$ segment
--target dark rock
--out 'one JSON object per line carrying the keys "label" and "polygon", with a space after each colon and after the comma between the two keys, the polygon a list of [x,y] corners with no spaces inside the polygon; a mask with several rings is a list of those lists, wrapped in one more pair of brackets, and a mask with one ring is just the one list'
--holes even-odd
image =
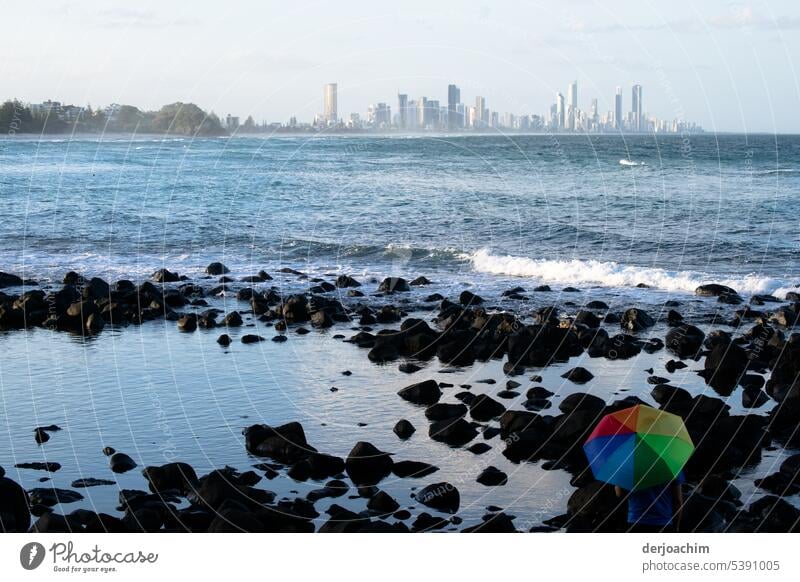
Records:
{"label": "dark rock", "polygon": [[476,420],[482,422],[486,422],[498,417],[504,413],[506,409],[502,404],[485,394],[482,394],[475,397],[475,399],[470,403],[469,408],[471,417]]}
{"label": "dark rock", "polygon": [[397,501],[384,491],[380,491],[370,499],[367,504],[367,508],[372,511],[382,515],[387,515],[393,513],[399,509],[399,505]]}
{"label": "dark rock", "polygon": [[707,297],[725,295],[735,295],[738,293],[733,289],[723,285],[711,283],[698,286],[695,290],[696,295]]}
{"label": "dark rock", "polygon": [[207,275],[217,276],[229,273],[230,271],[223,263],[219,262],[212,262],[206,267],[205,271]]}
{"label": "dark rock", "polygon": [[414,461],[400,461],[393,464],[392,471],[395,475],[401,478],[421,478],[429,475],[439,470],[439,468],[433,465],[427,463]]}
{"label": "dark rock", "polygon": [[148,482],[150,490],[154,493],[171,490],[176,490],[186,494],[196,489],[198,485],[199,481],[195,471],[189,464],[181,462],[172,462],[159,466],[149,466],[143,469],[142,473],[144,477]]}
{"label": "dark rock", "polygon": [[588,382],[594,378],[593,374],[584,368],[582,367],[576,367],[572,369],[561,375],[562,378],[565,378],[577,384],[583,384]]}
{"label": "dark rock", "polygon": [[35,488],[28,491],[31,504],[39,504],[51,507],[60,504],[64,504],[76,502],[83,499],[83,495],[75,491],[57,488],[54,487],[50,488]]}
{"label": "dark rock", "polygon": [[20,463],[13,465],[17,468],[36,470],[51,472],[55,472],[61,469],[61,464],[56,462],[31,462],[27,463]]}
{"label": "dark rock", "polygon": [[465,290],[460,294],[459,299],[460,303],[465,306],[478,305],[482,304],[484,300],[479,296],[469,291]]}
{"label": "dark rock", "polygon": [[162,268],[157,271],[153,274],[151,278],[154,282],[159,283],[164,283],[177,282],[181,280],[179,275],[170,271],[166,268]]}
{"label": "dark rock", "polygon": [[476,455],[480,455],[485,453],[491,450],[491,446],[484,442],[480,442],[469,446],[466,450]]}
{"label": "dark rock", "polygon": [[230,345],[232,341],[231,337],[230,336],[226,334],[221,334],[217,339],[217,343],[222,346],[226,347]]}
{"label": "dark rock", "polygon": [[420,490],[416,495],[416,499],[422,504],[442,512],[449,513],[457,513],[460,503],[460,494],[457,488],[452,484],[445,482],[439,482],[427,486]]}
{"label": "dark rock", "polygon": [[260,342],[265,341],[264,337],[254,334],[246,334],[241,337],[241,343],[246,344],[251,344]]}
{"label": "dark rock", "polygon": [[76,488],[85,488],[99,486],[111,485],[115,485],[116,481],[106,479],[88,478],[83,478],[74,481],[71,483],[71,487]]}
{"label": "dark rock", "polygon": [[621,327],[630,331],[641,331],[652,326],[656,323],[648,313],[641,309],[631,308],[624,312],[620,320]]}
{"label": "dark rock", "polygon": [[393,430],[393,431],[400,439],[406,440],[411,437],[416,430],[414,426],[406,419],[402,419],[397,422]]}
{"label": "dark rock", "polygon": [[442,392],[435,380],[426,380],[426,381],[410,385],[400,390],[398,393],[403,399],[416,404],[427,405],[435,404],[440,399]]}
{"label": "dark rock", "polygon": [[427,408],[424,415],[430,420],[436,421],[450,419],[462,418],[466,415],[468,410],[466,405],[462,404],[438,403]]}
{"label": "dark rock", "polygon": [[578,392],[568,395],[560,401],[559,408],[562,412],[567,413],[577,410],[584,410],[601,411],[605,406],[605,401],[601,398],[591,394]]}
{"label": "dark rock", "polygon": [[28,495],[24,489],[14,481],[4,476],[0,476],[0,532],[6,533],[11,532],[27,532],[30,525],[30,515],[29,511],[30,503]]}
{"label": "dark rock", "polygon": [[477,435],[477,431],[473,425],[463,419],[451,419],[439,421],[432,423],[429,429],[429,436],[434,440],[445,443],[451,446],[462,446],[474,439]]}
{"label": "dark rock", "polygon": [[508,482],[508,478],[507,474],[493,466],[489,466],[481,472],[477,478],[477,482],[486,486],[500,486],[504,485]]}
{"label": "dark rock", "polygon": [[252,454],[259,456],[272,458],[281,463],[293,464],[307,457],[316,450],[308,444],[302,425],[296,421],[275,427],[262,424],[249,426],[244,430],[246,450]]}
{"label": "dark rock", "polygon": [[378,291],[387,293],[402,292],[410,291],[409,285],[405,279],[397,277],[390,277],[383,280],[379,286]]}
{"label": "dark rock", "polygon": [[390,455],[377,449],[374,445],[363,441],[357,443],[351,451],[348,456],[345,463],[346,472],[353,482],[358,485],[373,485],[378,483],[391,472],[393,466],[393,462]]}
{"label": "dark rock", "polygon": [[666,335],[666,345],[668,350],[676,355],[680,358],[690,358],[695,356],[701,349],[706,335],[697,327],[687,324],[682,324],[675,327],[671,328]]}
{"label": "dark rock", "polygon": [[110,470],[115,473],[124,473],[133,469],[138,465],[134,462],[132,458],[124,453],[117,452],[112,454],[109,459]]}

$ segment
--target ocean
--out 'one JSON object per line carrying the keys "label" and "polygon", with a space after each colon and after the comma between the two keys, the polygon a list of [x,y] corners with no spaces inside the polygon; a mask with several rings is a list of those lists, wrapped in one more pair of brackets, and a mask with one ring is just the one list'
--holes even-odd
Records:
{"label": "ocean", "polygon": [[[286,266],[323,279],[344,272],[363,282],[367,296],[384,276],[426,277],[434,283],[405,297],[410,302],[434,292],[453,298],[467,288],[497,305],[520,306],[501,294],[512,287],[550,286],[553,292],[537,294],[530,308],[557,303],[570,313],[587,301],[600,298],[616,309],[635,305],[658,311],[668,299],[680,302],[684,313],[711,309],[715,300],[692,295],[697,285],[713,282],[732,286],[746,299],[755,293],[782,296],[800,283],[796,202],[800,193],[800,137],[757,135],[626,136],[524,135],[327,136],[323,135],[199,139],[138,136],[11,138],[0,140],[0,199],[5,204],[0,229],[0,269],[54,288],[68,270],[105,278],[144,280],[161,267],[198,279],[210,261],[223,261],[235,279],[265,269],[281,291],[308,290],[309,282],[277,272]],[[563,512],[572,489],[567,472],[507,461],[499,445],[481,456],[428,440],[423,412],[396,397],[399,387],[430,377],[492,394],[506,385],[500,361],[449,371],[433,360],[411,377],[391,365],[371,365],[356,347],[331,338],[336,333],[352,334],[348,326],[315,331],[287,342],[219,347],[215,330],[178,334],[174,322],[158,321],[83,337],[41,329],[0,332],[0,466],[29,489],[46,476],[61,488],[84,476],[116,480],[118,485],[81,490],[86,499],[57,510],[85,507],[111,512],[120,488],[147,488],[140,473],[111,474],[101,448],[109,445],[132,456],[141,466],[183,459],[203,471],[229,465],[245,470],[258,461],[245,452],[241,428],[256,423],[303,422],[310,444],[344,457],[356,441],[367,440],[400,458],[433,462],[441,470],[411,486],[449,479],[460,487],[465,522],[478,522],[488,505],[501,506],[531,527]],[[608,399],[626,395],[649,398],[646,368],[662,369],[669,355],[663,352],[620,362],[582,357],[538,371],[557,398],[586,389]],[[752,480],[774,470],[786,452],[777,448],[735,482],[747,499],[760,496]],[[290,498],[321,485],[281,478],[260,484]],[[489,488],[474,483],[478,472],[491,464],[509,473],[508,486]],[[414,503],[408,479],[391,478],[380,485],[407,506]],[[696,393],[708,391],[692,366],[673,375],[676,383]],[[581,388],[560,377],[575,364],[587,367],[597,378]],[[47,460],[63,464],[56,474],[13,468],[16,463]],[[42,446],[34,443],[32,428],[55,423],[64,429]],[[399,441],[391,429],[400,418],[408,418],[419,430],[409,441]],[[244,305],[224,295],[211,303],[229,312]],[[365,499],[333,500],[361,511]],[[733,410],[741,411],[738,392],[730,398]],[[650,333],[663,338],[666,327],[660,323]],[[497,386],[477,381],[496,378]]]}

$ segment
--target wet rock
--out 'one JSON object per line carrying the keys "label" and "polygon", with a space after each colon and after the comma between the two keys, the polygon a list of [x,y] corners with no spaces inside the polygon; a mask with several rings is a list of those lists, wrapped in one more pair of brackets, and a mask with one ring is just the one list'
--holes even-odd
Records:
{"label": "wet rock", "polygon": [[567,507],[569,518],[567,531],[617,531],[626,527],[626,501],[618,499],[612,486],[598,481],[594,481],[577,489],[570,497],[567,502]]}
{"label": "wet rock", "polygon": [[352,277],[348,275],[342,274],[337,277],[335,282],[336,288],[351,288],[360,287],[362,284]]}
{"label": "wet rock", "polygon": [[663,406],[671,404],[675,404],[687,406],[692,402],[692,396],[688,391],[683,388],[666,384],[662,384],[654,387],[651,392],[651,395],[656,402]]}
{"label": "wet rock", "polygon": [[683,324],[670,329],[666,336],[666,345],[668,350],[676,355],[680,358],[690,358],[695,356],[701,349],[706,335],[698,328],[692,325],[687,324]]}
{"label": "wet rock", "polygon": [[109,459],[110,470],[115,473],[124,473],[133,469],[137,466],[131,457],[124,453],[117,452],[111,455]]}
{"label": "wet rock", "polygon": [[151,278],[153,282],[160,283],[164,283],[177,282],[181,280],[180,276],[176,273],[172,272],[165,268],[163,268],[158,270],[153,274]]}
{"label": "wet rock", "polygon": [[416,495],[416,499],[422,504],[442,512],[455,514],[458,510],[460,505],[460,494],[457,488],[453,485],[447,482],[440,482],[428,485],[419,491]]}
{"label": "wet rock", "polygon": [[55,472],[61,469],[61,464],[56,462],[30,462],[26,463],[21,463],[15,464],[15,468],[27,469],[51,472]]}
{"label": "wet rock", "polygon": [[770,398],[764,391],[759,388],[751,387],[743,388],[741,397],[742,401],[742,407],[750,409],[759,408],[770,402]]}
{"label": "wet rock", "polygon": [[367,507],[368,509],[380,515],[387,515],[393,513],[399,509],[400,507],[396,500],[384,491],[380,491],[368,500]]}
{"label": "wet rock", "polygon": [[143,469],[142,474],[147,481],[150,489],[154,494],[162,491],[175,490],[182,492],[184,494],[191,492],[198,486],[199,481],[195,471],[189,464],[181,462],[173,462],[158,466],[149,466]]}
{"label": "wet rock", "polygon": [[[254,334],[246,334],[241,337],[241,343],[246,344],[260,343],[266,339],[262,336]],[[280,336],[283,337],[285,336]]]}
{"label": "wet rock", "polygon": [[404,372],[402,373],[412,374],[422,369],[421,367],[414,364],[410,362],[404,362],[399,365],[399,371]]}
{"label": "wet rock", "polygon": [[582,367],[576,367],[572,369],[561,375],[561,377],[569,380],[577,384],[583,384],[588,382],[594,378],[593,374],[584,368]]}
{"label": "wet rock", "polygon": [[307,457],[312,452],[316,450],[308,444],[302,425],[297,422],[292,422],[275,427],[263,424],[253,425],[244,430],[246,450],[256,456],[268,457],[282,463],[293,464]]}
{"label": "wet rock", "polygon": [[238,311],[234,311],[227,314],[224,318],[222,322],[222,326],[233,327],[240,327],[243,323],[243,319],[241,315]]}
{"label": "wet rock", "polygon": [[430,420],[436,421],[450,419],[463,418],[468,412],[467,406],[463,404],[437,403],[427,408],[424,415]]}
{"label": "wet rock", "polygon": [[386,293],[402,292],[406,292],[410,291],[410,287],[405,279],[398,277],[389,277],[384,279],[378,287],[378,291]]}
{"label": "wet rock", "polygon": [[491,450],[491,446],[484,442],[480,442],[469,446],[466,450],[476,455],[480,455],[485,453]]}
{"label": "wet rock", "polygon": [[601,411],[605,406],[605,402],[601,397],[586,393],[579,392],[570,394],[563,398],[559,404],[559,408],[562,412],[567,413],[577,410],[584,410]]}
{"label": "wet rock", "polygon": [[401,439],[406,440],[412,436],[416,430],[414,426],[406,419],[402,419],[398,421],[392,431]]}
{"label": "wet rock", "polygon": [[698,286],[695,290],[695,294],[699,296],[708,297],[724,295],[736,295],[737,293],[734,289],[720,284],[711,283]]}
{"label": "wet rock", "polygon": [[504,413],[506,409],[502,404],[485,394],[482,394],[475,397],[475,399],[470,403],[469,408],[470,414],[472,418],[480,422],[486,422],[498,417]]}
{"label": "wet rock", "polygon": [[461,293],[459,297],[459,301],[462,305],[467,307],[473,305],[478,305],[482,304],[484,300],[479,296],[469,291],[466,290]]}
{"label": "wet rock", "polygon": [[434,422],[430,425],[429,432],[429,436],[434,440],[445,443],[451,446],[462,446],[474,439],[477,435],[477,431],[473,425],[463,419],[451,419]]}
{"label": "wet rock", "polygon": [[432,516],[426,512],[420,513],[412,524],[412,531],[417,532],[429,532],[442,529],[450,525],[450,520]]}
{"label": "wet rock", "polygon": [[214,276],[218,276],[226,274],[230,272],[230,271],[223,263],[219,262],[212,262],[207,266],[205,270],[206,274]]}
{"label": "wet rock", "polygon": [[4,476],[0,476],[0,532],[26,532],[30,525],[30,515],[29,511],[30,501],[26,492],[23,488],[14,481]]}
{"label": "wet rock", "polygon": [[426,381],[410,385],[400,390],[398,393],[403,399],[415,404],[428,405],[435,404],[440,399],[442,392],[435,380],[426,380]]}
{"label": "wet rock", "polygon": [[35,488],[28,491],[31,504],[39,504],[51,507],[60,504],[64,504],[76,502],[83,499],[83,495],[75,491],[53,487],[49,488],[44,487],[42,488]]}
{"label": "wet rock", "polygon": [[229,346],[232,342],[232,338],[227,334],[221,334],[217,339],[217,343],[222,346],[225,347]]}
{"label": "wet rock", "polygon": [[179,330],[183,332],[193,332],[197,329],[198,325],[198,316],[195,314],[187,314],[180,317],[177,324]]}
{"label": "wet rock", "polygon": [[401,478],[421,478],[429,475],[439,470],[439,468],[433,465],[427,463],[415,461],[400,461],[394,463],[392,469],[393,474]]}
{"label": "wet rock", "polygon": [[430,280],[423,276],[418,276],[418,277],[412,280],[409,284],[412,286],[426,286],[432,284]]}
{"label": "wet rock", "polygon": [[653,319],[646,311],[636,308],[632,308],[625,311],[620,318],[620,324],[623,329],[636,332],[646,329],[655,325],[655,321]]}
{"label": "wet rock", "polygon": [[665,369],[671,374],[677,370],[686,368],[688,366],[684,362],[673,360],[669,360],[665,365]]}
{"label": "wet rock", "polygon": [[70,487],[77,488],[85,488],[98,486],[115,485],[117,482],[110,480],[106,479],[90,478],[82,478],[72,482]]}
{"label": "wet rock", "polygon": [[350,452],[345,462],[345,468],[348,475],[356,485],[373,485],[378,483],[390,473],[394,464],[390,455],[377,449],[373,444],[361,441],[357,443]]}

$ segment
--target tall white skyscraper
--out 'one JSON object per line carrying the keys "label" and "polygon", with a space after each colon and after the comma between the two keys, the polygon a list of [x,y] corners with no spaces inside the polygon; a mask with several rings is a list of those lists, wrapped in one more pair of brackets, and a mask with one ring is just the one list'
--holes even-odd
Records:
{"label": "tall white skyscraper", "polygon": [[337,102],[338,94],[337,83],[329,83],[324,86],[324,111],[323,116],[326,122],[331,123],[336,123],[338,119],[338,106]]}
{"label": "tall white skyscraper", "polygon": [[485,128],[488,124],[486,105],[484,97],[478,96],[476,98],[476,103],[475,107],[476,111],[476,122],[475,127],[481,128]]}
{"label": "tall white skyscraper", "polygon": [[617,130],[621,130],[625,128],[623,128],[623,117],[622,110],[623,106],[622,99],[622,89],[618,86],[616,89],[615,102],[614,125]]}
{"label": "tall white skyscraper", "polygon": [[631,109],[633,125],[633,129],[636,131],[641,131],[642,129],[643,114],[642,105],[642,89],[641,85],[637,84],[632,86],[632,102]]}
{"label": "tall white skyscraper", "polygon": [[576,118],[578,106],[578,89],[577,80],[569,84],[567,95],[567,128],[573,131],[576,127]]}
{"label": "tall white skyscraper", "polygon": [[557,129],[561,130],[565,129],[565,105],[564,96],[559,92],[556,96],[556,107]]}

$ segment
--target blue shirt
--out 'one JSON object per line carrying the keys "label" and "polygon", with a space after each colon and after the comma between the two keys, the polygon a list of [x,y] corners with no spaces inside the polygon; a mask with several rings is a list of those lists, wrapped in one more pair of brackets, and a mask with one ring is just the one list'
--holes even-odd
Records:
{"label": "blue shirt", "polygon": [[[673,483],[669,483],[637,491],[630,492],[628,499],[628,523],[660,526],[669,525],[672,521],[674,513],[674,503],[672,491]],[[676,480],[679,484],[685,481],[682,472]]]}

